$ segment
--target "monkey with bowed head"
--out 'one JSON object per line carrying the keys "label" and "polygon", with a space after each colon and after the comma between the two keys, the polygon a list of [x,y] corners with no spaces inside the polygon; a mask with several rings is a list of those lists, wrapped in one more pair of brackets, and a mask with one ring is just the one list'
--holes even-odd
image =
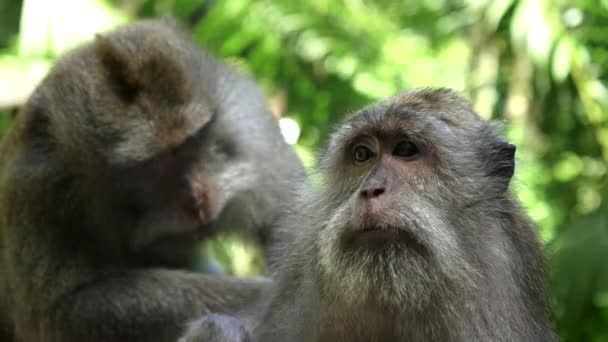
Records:
{"label": "monkey with bowed head", "polygon": [[292,341],[555,341],[549,318],[543,257],[534,227],[510,193],[509,187],[514,171],[515,146],[505,141],[499,134],[499,127],[478,117],[467,102],[453,91],[446,89],[420,89],[407,92],[363,109],[345,120],[333,135],[320,160],[320,179],[302,192],[300,200],[283,224],[285,240],[279,253],[280,259],[274,286],[255,313],[244,313],[239,320],[211,315],[193,323],[184,341],[196,341],[197,336],[206,336],[208,341]]}
{"label": "monkey with bowed head", "polygon": [[272,228],[291,198],[289,185],[304,178],[303,168],[291,148],[284,142],[277,123],[254,82],[199,51],[184,32],[168,21],[141,21],[101,36],[61,58],[25,104],[0,146],[0,336],[3,340],[56,342],[97,341],[176,341],[186,322],[208,312],[232,314],[253,301],[269,283],[265,280],[217,277],[190,271],[199,240],[231,228],[247,231],[267,246],[272,237]]}

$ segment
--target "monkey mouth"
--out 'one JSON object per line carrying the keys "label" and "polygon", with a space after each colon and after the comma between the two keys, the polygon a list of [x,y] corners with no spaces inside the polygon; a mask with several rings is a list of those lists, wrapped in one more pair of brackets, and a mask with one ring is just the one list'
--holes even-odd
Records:
{"label": "monkey mouth", "polygon": [[359,229],[351,231],[346,238],[346,242],[351,245],[376,248],[380,248],[392,245],[397,245],[404,246],[408,249],[421,252],[427,249],[419,238],[412,232],[408,229],[404,228],[389,226],[371,225],[367,225]]}
{"label": "monkey mouth", "polygon": [[364,227],[362,230],[358,232],[359,238],[363,239],[374,240],[400,240],[402,233],[398,229],[388,228],[384,228],[373,226],[369,227]]}

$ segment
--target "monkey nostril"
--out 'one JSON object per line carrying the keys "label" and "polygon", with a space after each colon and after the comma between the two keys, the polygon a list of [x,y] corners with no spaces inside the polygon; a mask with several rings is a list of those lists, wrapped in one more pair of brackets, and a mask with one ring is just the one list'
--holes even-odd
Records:
{"label": "monkey nostril", "polygon": [[213,188],[202,184],[197,183],[192,185],[192,188],[190,196],[190,204],[196,217],[204,222],[214,219],[216,214],[215,201],[216,199],[214,195],[215,193]]}
{"label": "monkey nostril", "polygon": [[366,189],[362,190],[361,193],[362,197],[366,199],[370,199],[378,197],[385,193],[385,188],[381,187],[377,188]]}
{"label": "monkey nostril", "polygon": [[200,205],[194,202],[186,203],[183,207],[184,211],[191,217],[196,220],[199,220],[201,217],[200,209]]}
{"label": "monkey nostril", "polygon": [[377,188],[372,191],[372,197],[377,197],[383,194],[384,194],[385,190],[384,188]]}

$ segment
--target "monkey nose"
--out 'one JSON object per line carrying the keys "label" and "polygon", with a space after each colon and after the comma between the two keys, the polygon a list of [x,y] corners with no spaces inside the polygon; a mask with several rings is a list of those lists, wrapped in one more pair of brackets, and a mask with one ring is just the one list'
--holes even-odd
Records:
{"label": "monkey nose", "polygon": [[192,190],[189,207],[192,214],[200,221],[204,223],[213,219],[215,214],[214,205],[214,201],[212,189],[208,187],[198,186],[194,186]]}
{"label": "monkey nose", "polygon": [[368,200],[379,197],[384,194],[386,190],[385,187],[381,186],[370,186],[372,187],[367,187],[363,189],[362,189],[360,193],[362,198]]}

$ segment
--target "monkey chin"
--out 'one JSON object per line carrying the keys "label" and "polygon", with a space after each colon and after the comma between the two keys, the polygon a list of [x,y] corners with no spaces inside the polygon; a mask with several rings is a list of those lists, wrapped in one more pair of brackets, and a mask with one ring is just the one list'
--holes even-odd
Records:
{"label": "monkey chin", "polygon": [[343,230],[332,243],[322,246],[321,256],[322,277],[326,285],[325,289],[331,297],[349,306],[374,306],[399,311],[419,312],[429,305],[437,287],[441,283],[437,268],[431,255],[431,251],[411,229],[382,225],[366,225],[355,228],[351,227]]}

